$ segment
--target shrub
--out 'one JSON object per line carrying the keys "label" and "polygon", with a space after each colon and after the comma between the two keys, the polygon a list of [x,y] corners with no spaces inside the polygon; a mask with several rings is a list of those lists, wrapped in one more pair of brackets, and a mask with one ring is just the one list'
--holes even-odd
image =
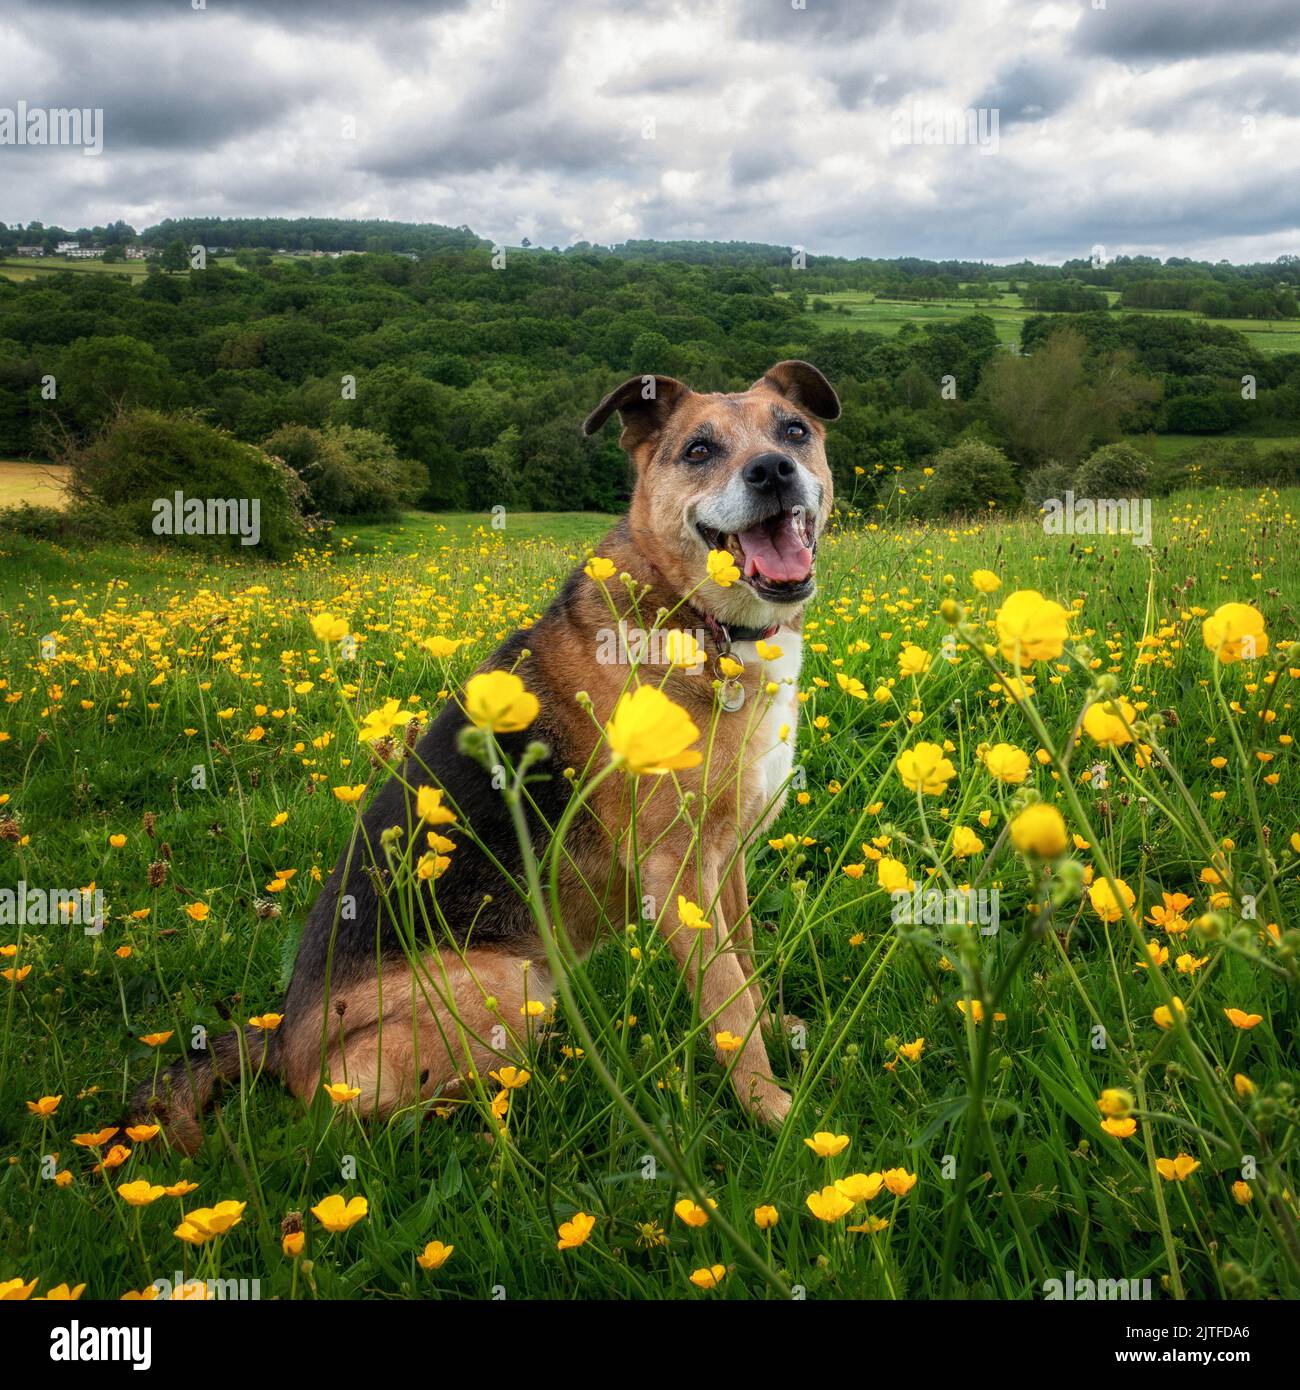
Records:
{"label": "shrub", "polygon": [[428,487],[428,472],[421,463],[401,459],[386,438],[376,431],[339,425],[318,429],[301,425],[284,425],[262,441],[266,452],[284,461],[306,488],[307,509],[331,520],[350,519],[390,520],[396,517],[404,506],[413,506]]}
{"label": "shrub", "polygon": [[1133,446],[1124,442],[1101,446],[1085,459],[1076,472],[1073,490],[1080,496],[1095,498],[1114,498],[1147,495],[1150,467],[1148,458]]}
{"label": "shrub", "polygon": [[1026,499],[1034,508],[1041,508],[1048,498],[1062,499],[1066,491],[1073,488],[1074,470],[1060,462],[1051,462],[1030,472],[1025,478],[1024,487]]}
{"label": "shrub", "polygon": [[930,461],[932,475],[912,475],[915,484],[902,483],[908,488],[903,509],[915,516],[926,518],[957,515],[986,514],[992,509],[1008,509],[1017,506],[1023,497],[1013,464],[1000,449],[976,440],[966,440],[940,451]]}
{"label": "shrub", "polygon": [[[258,555],[279,558],[290,555],[306,536],[300,506],[305,492],[295,474],[278,460],[187,413],[169,414],[139,408],[114,414],[88,444],[66,448],[59,460],[71,467],[69,490],[76,502],[106,507],[119,514],[133,536],[154,539],[155,501],[170,501],[178,490],[187,498],[239,499],[260,504]],[[168,541],[206,548],[230,548],[248,554],[238,535],[172,535]]]}

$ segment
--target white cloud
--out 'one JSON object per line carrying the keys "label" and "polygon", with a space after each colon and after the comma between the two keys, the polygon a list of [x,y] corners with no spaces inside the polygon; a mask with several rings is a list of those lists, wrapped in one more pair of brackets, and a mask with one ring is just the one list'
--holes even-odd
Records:
{"label": "white cloud", "polygon": [[[65,150],[0,150],[0,219],[83,225],[124,217],[138,225],[178,215],[349,215],[468,224],[488,237],[548,244],[647,237],[758,240],[847,255],[1062,259],[1091,250],[1266,259],[1300,248],[1300,68],[1292,6],[1261,0],[1272,18],[1245,22],[1235,0],[1091,4],[1005,0],[969,7],[918,0],[806,0],[718,0],[717,4],[460,0],[367,8],[326,1],[256,5],[229,0],[198,13],[154,0],[124,0],[108,14],[89,0],[14,0],[0,24],[0,104],[103,106],[106,152],[94,161]],[[961,146],[891,146],[890,116],[914,101],[933,113],[986,105],[1000,114],[996,154]],[[343,118],[355,118],[356,139],[343,139]]]}

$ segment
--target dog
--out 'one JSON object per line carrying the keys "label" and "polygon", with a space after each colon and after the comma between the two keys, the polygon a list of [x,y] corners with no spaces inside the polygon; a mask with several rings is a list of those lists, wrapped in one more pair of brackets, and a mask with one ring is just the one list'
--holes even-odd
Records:
{"label": "dog", "polygon": [[[649,778],[653,791],[637,790],[637,842],[642,855],[637,902],[628,829],[632,776],[607,775],[571,823],[559,872],[558,921],[575,958],[586,956],[607,924],[634,920],[648,901],[712,1037],[727,1032],[744,1045],[720,1054],[741,1104],[760,1120],[777,1126],[789,1111],[790,1097],[773,1076],[763,1035],[765,999],[754,965],[744,849],[779,815],[791,779],[804,608],[815,591],[815,554],[834,502],[823,422],[839,416],[839,399],[823,375],[808,363],[783,360],[742,393],[698,393],[669,376],[632,377],[604,398],[582,426],[590,437],[617,411],[635,476],[629,511],[598,548],[620,576],[601,583],[580,567],[534,625],[511,635],[478,669],[515,672],[538,701],[539,713],[526,730],[496,736],[512,767],[536,740],[547,752],[528,772],[525,824],[539,861],[574,791],[571,769],[595,771],[609,760],[600,733],[630,683],[628,664],[596,660],[597,645],[612,628],[653,628],[656,615],[671,614],[666,626],[695,631],[704,660],[693,668],[648,665],[638,671],[689,713],[710,753],[699,766]],[[229,1030],[139,1091],[132,1113],[161,1118],[172,1142],[191,1153],[201,1139],[197,1117],[220,1080],[235,1080],[246,1067],[275,1074],[306,1101],[328,1080],[347,1082],[362,1113],[382,1119],[400,1108],[457,1092],[466,1079],[519,1056],[531,1002],[547,1003],[555,986],[534,915],[520,887],[523,859],[515,822],[491,771],[461,747],[468,714],[450,699],[412,750],[395,749],[400,775],[387,778],[362,817],[307,918],[277,1031]],[[456,821],[437,828],[455,843],[446,872],[420,886],[417,930],[393,902],[382,837],[395,826],[424,840],[415,791],[435,785]],[[728,551],[741,578],[721,585],[707,576],[710,551]],[[679,895],[702,906],[712,923],[701,932],[678,924]]]}

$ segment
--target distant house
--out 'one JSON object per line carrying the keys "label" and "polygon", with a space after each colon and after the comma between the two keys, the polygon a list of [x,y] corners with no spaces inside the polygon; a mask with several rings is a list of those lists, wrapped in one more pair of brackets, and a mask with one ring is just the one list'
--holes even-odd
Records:
{"label": "distant house", "polygon": [[80,245],[79,241],[75,240],[65,240],[57,243],[56,248],[56,254],[67,254],[78,249]]}
{"label": "distant house", "polygon": [[44,256],[45,252],[43,246],[18,246],[16,249],[18,255],[27,257],[40,258]]}
{"label": "distant house", "polygon": [[105,251],[103,247],[75,247],[66,253],[68,259],[89,259],[102,257]]}
{"label": "distant house", "polygon": [[125,250],[125,257],[129,260],[147,260],[153,254],[150,248],[146,247],[127,247]]}

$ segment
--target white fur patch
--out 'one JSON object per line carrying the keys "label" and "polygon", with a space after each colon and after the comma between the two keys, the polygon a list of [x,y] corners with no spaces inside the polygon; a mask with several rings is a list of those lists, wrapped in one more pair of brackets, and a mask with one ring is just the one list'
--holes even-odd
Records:
{"label": "white fur patch", "polygon": [[[798,684],[802,664],[803,642],[801,634],[783,625],[767,644],[781,648],[782,656],[774,661],[761,662],[754,642],[739,642],[734,645],[735,656],[745,665],[746,671],[761,670],[765,682],[776,682],[780,689],[770,698],[761,689],[756,697],[762,711],[758,716],[747,706],[733,716],[752,721],[744,759],[746,767],[756,767],[758,774],[754,787],[759,810],[767,807],[780,792],[780,799],[773,804],[755,830],[765,829],[776,817],[784,802],[784,790],[794,762],[799,713]],[[784,740],[779,737],[782,726],[788,728]]]}

